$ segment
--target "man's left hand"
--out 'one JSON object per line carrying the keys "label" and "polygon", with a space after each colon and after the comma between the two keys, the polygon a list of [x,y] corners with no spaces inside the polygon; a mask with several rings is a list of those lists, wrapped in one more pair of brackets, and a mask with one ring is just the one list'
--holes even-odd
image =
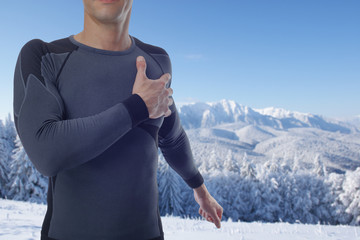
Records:
{"label": "man's left hand", "polygon": [[223,210],[223,209],[211,195],[207,192],[207,194],[199,194],[198,191],[194,191],[194,197],[196,201],[200,206],[199,210],[199,214],[205,218],[206,220],[215,224],[217,228],[221,228],[221,221]]}

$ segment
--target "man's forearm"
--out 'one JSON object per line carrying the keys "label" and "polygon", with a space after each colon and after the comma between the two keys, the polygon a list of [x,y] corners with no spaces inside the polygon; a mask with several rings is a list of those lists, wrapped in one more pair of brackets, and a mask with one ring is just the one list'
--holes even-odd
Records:
{"label": "man's forearm", "polygon": [[165,117],[161,127],[158,133],[159,139],[158,143],[164,157],[172,169],[173,169],[181,176],[188,186],[192,188],[200,186],[203,182],[203,178],[195,164],[191,149],[190,143],[185,131],[181,125],[179,115],[174,102],[169,108],[172,113],[169,117]]}

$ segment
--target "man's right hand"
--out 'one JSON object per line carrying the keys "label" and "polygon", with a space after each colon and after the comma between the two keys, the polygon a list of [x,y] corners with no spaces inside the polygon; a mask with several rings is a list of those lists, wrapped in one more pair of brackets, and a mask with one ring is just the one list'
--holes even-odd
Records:
{"label": "man's right hand", "polygon": [[133,87],[132,94],[138,94],[142,98],[146,105],[148,109],[149,114],[149,118],[154,119],[163,116],[167,117],[167,116],[171,115],[171,111],[168,107],[173,104],[173,99],[171,98],[173,91],[171,88],[166,88],[166,84],[167,84],[171,77],[169,73],[164,74],[158,79],[153,80],[148,78],[146,75],[146,62],[143,56],[138,56],[136,60],[137,73],[135,81]]}

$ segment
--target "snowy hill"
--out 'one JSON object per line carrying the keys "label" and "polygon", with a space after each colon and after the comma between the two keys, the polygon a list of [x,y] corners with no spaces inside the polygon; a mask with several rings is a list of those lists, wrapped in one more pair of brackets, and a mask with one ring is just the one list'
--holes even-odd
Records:
{"label": "snowy hill", "polygon": [[[314,225],[302,224],[276,223],[265,223],[255,222],[251,223],[226,221],[221,223],[221,228],[217,229],[213,224],[201,219],[183,219],[179,217],[166,216],[162,216],[164,235],[166,240],[195,240],[200,239],[215,240],[264,239],[272,240],[299,239],[320,240],[341,239],[346,240],[359,239],[360,234],[358,227],[344,226]],[[0,199],[0,239],[9,240],[24,240],[22,239],[35,240],[40,239],[41,226],[46,209],[46,205],[25,202],[6,200]]]}
{"label": "snowy hill", "polygon": [[195,150],[195,155],[201,159],[208,159],[209,153],[204,152],[206,148],[218,150],[214,153],[220,161],[226,158],[229,148],[238,160],[246,153],[249,159],[255,162],[263,162],[274,157],[288,161],[299,161],[303,167],[311,168],[316,158],[321,160],[329,171],[343,172],[347,170],[354,170],[360,166],[360,131],[356,126],[349,123],[328,119],[324,117],[307,113],[294,112],[277,108],[253,109],[230,100],[223,100],[213,103],[198,103],[186,104],[178,107],[180,117],[183,125],[187,132]]}

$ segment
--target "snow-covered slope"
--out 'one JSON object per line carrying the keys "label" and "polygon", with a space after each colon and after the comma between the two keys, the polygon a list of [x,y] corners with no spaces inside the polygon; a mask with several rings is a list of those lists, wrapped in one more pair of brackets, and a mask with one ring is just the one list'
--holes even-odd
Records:
{"label": "snow-covered slope", "polygon": [[[183,219],[179,217],[166,216],[162,216],[164,235],[166,240],[196,240],[200,239],[215,240],[265,239],[270,240],[304,239],[305,240],[327,240],[336,239],[351,240],[359,239],[360,233],[359,227],[343,226],[315,225],[280,223],[266,223],[254,222],[252,223],[224,221],[221,224],[221,228],[217,229],[213,224],[201,219]],[[5,240],[36,240],[40,239],[41,226],[46,209],[46,205],[0,199],[0,239]]]}
{"label": "snow-covered slope", "polygon": [[214,157],[220,160],[225,159],[230,149],[235,158],[241,160],[246,152],[248,158],[256,162],[262,162],[274,157],[284,159],[288,161],[298,161],[305,166],[312,168],[315,159],[319,158],[329,171],[342,172],[348,170],[353,170],[360,166],[360,130],[354,125],[307,113],[300,113],[277,108],[253,109],[230,100],[222,100],[214,103],[198,103],[186,104],[178,107],[182,124],[186,130],[192,143],[195,154],[198,159],[209,159],[210,153],[205,149],[216,149]]}

